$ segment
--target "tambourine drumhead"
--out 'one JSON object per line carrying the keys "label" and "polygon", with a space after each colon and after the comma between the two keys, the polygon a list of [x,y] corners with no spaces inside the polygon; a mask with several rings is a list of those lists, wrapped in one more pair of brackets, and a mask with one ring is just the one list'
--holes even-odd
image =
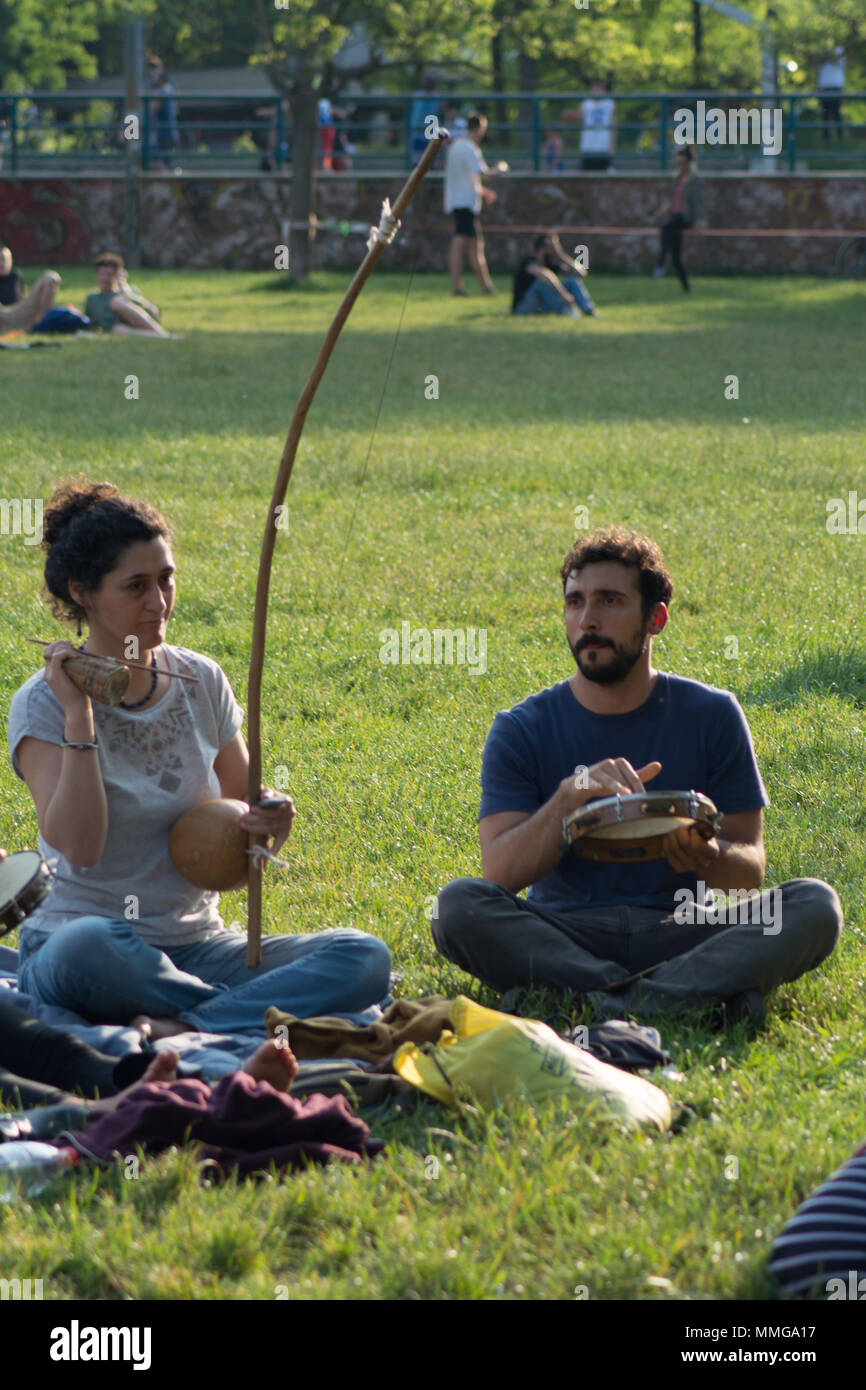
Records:
{"label": "tambourine drumhead", "polygon": [[51,884],[51,874],[40,854],[35,851],[24,851],[11,855],[0,863],[0,936],[13,930],[23,921],[48,894]]}
{"label": "tambourine drumhead", "polygon": [[593,838],[616,840],[621,839],[640,839],[659,834],[663,835],[682,826],[695,824],[694,818],[687,816],[649,815],[642,819],[621,822],[601,826],[593,832]]}
{"label": "tambourine drumhead", "polygon": [[563,820],[563,848],[570,848],[575,855],[602,861],[647,861],[662,857],[662,843],[667,833],[684,826],[695,826],[708,838],[717,832],[721,817],[712,801],[701,793],[689,792],[656,792],[601,798],[593,801]]}

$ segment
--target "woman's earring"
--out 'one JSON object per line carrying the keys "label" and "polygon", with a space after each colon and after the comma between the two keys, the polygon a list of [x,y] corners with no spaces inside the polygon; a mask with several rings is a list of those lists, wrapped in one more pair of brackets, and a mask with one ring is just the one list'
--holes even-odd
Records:
{"label": "woman's earring", "polygon": [[77,620],[77,634],[80,639],[82,635],[81,614],[79,609]]}

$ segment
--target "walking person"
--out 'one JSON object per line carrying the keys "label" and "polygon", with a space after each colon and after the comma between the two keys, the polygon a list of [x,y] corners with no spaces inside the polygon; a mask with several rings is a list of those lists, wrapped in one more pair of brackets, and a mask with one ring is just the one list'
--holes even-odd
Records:
{"label": "walking person", "polygon": [[481,284],[484,293],[491,296],[497,292],[490,278],[486,260],[480,217],[483,202],[492,203],[496,198],[496,193],[482,185],[482,176],[506,171],[508,166],[502,161],[491,171],[485,162],[479,149],[487,131],[487,118],[474,112],[468,117],[466,133],[448,145],[445,165],[444,198],[445,211],[453,213],[454,229],[449,255],[449,266],[453,295],[466,296],[462,278],[465,257]]}
{"label": "walking person", "polygon": [[695,156],[691,146],[683,146],[675,151],[676,173],[676,182],[669,215],[661,228],[659,259],[653,273],[655,278],[661,278],[665,273],[668,254],[685,292],[690,289],[689,279],[682,261],[682,238],[684,231],[695,225],[705,225],[703,190],[701,181],[694,172]]}

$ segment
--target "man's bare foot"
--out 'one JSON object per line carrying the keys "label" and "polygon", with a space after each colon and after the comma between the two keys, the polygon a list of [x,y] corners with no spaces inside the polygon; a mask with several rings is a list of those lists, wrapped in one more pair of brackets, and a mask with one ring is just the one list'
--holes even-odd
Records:
{"label": "man's bare foot", "polygon": [[133,1018],[130,1026],[137,1028],[144,1036],[152,1041],[156,1041],[183,1033],[197,1031],[190,1026],[182,1023],[181,1019],[152,1016],[141,1014]]}
{"label": "man's bare foot", "polygon": [[243,1070],[258,1080],[269,1082],[276,1090],[284,1092],[288,1091],[298,1072],[298,1063],[290,1048],[277,1040],[269,1039],[261,1045],[245,1064]]}
{"label": "man's bare foot", "polygon": [[460,287],[453,290],[453,295],[457,297],[468,297],[468,293],[464,288]]}
{"label": "man's bare foot", "polygon": [[128,1095],[139,1085],[145,1082],[172,1081],[176,1079],[176,1070],[179,1063],[179,1056],[174,1050],[167,1050],[157,1054],[148,1066],[138,1081],[127,1087],[116,1095],[102,1099],[93,1103],[90,1108],[97,1113],[106,1113],[116,1108],[124,1096]]}
{"label": "man's bare foot", "polygon": [[493,284],[483,286],[483,293],[489,296],[493,296],[498,294],[498,290]]}
{"label": "man's bare foot", "polygon": [[143,1073],[140,1082],[172,1081],[177,1079],[177,1067],[179,1063],[179,1054],[173,1050],[166,1050],[157,1054]]}

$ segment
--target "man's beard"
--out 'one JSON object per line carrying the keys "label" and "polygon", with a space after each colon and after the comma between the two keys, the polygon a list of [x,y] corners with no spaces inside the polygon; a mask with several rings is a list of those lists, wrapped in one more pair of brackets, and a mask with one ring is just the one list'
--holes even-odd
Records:
{"label": "man's beard", "polygon": [[[645,651],[648,638],[648,627],[644,626],[639,631],[637,642],[634,646],[620,646],[608,639],[594,639],[584,635],[570,648],[581,673],[586,679],[599,684],[613,684],[625,680]],[[588,658],[583,654],[584,648],[592,644],[594,640],[600,641],[602,647],[613,651],[613,657]]]}

